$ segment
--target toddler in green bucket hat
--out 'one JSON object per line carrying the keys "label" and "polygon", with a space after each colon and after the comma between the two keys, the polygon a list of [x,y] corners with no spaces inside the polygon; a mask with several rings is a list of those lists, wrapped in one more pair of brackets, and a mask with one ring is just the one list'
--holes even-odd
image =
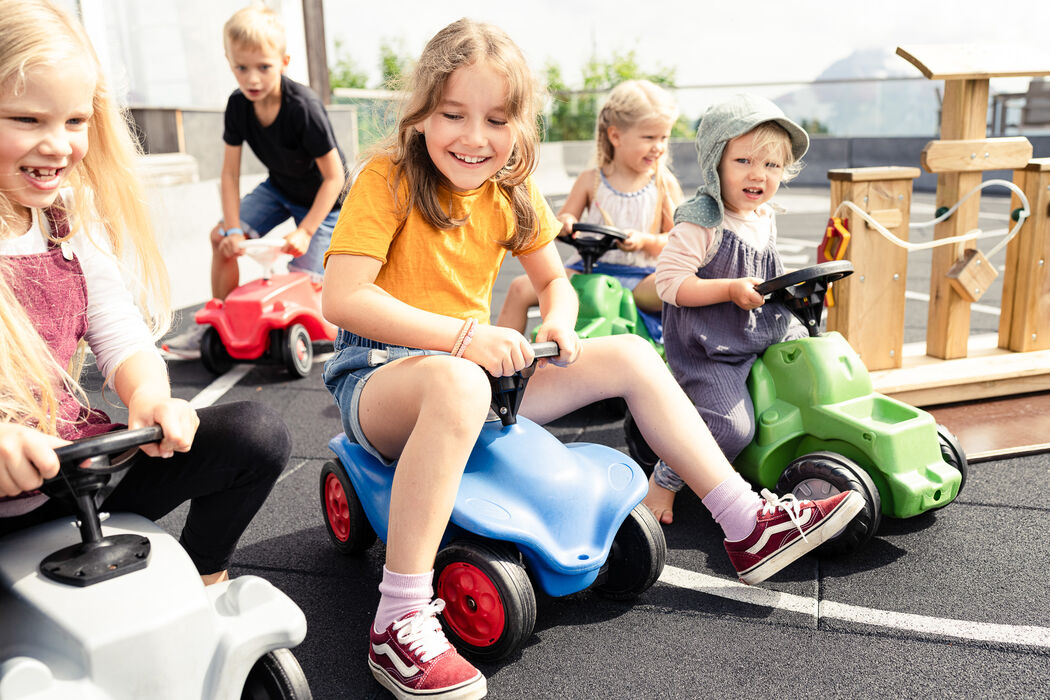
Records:
{"label": "toddler in green bucket hat", "polygon": [[[693,197],[677,208],[667,244],[658,261],[656,271],[656,288],[664,303],[663,316],[666,357],[675,376],[704,419],[721,450],[731,462],[753,438],[755,428],[752,402],[745,383],[754,360],[771,344],[809,334],[781,304],[767,303],[754,286],[784,272],[776,246],[775,211],[769,203],[783,181],[797,173],[810,142],[806,132],[769,100],[753,95],[738,95],[707,109],[698,126],[696,145],[703,182]],[[664,462],[656,462],[646,503],[663,522],[671,522],[674,496],[684,483]]]}

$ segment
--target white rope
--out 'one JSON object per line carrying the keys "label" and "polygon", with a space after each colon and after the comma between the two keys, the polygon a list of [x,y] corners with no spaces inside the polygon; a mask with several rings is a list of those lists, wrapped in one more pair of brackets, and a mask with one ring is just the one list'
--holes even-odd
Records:
{"label": "white rope", "polygon": [[[971,240],[1002,236],[1005,229],[987,232],[977,229],[958,235],[922,243],[909,242],[901,239],[887,229],[870,215],[851,201],[843,199],[832,216],[839,216],[844,208],[852,210],[872,228],[892,243],[910,252],[929,249]],[[1012,182],[1000,179],[991,179],[981,183],[967,193],[954,205],[941,215],[927,222],[909,223],[910,228],[924,228],[932,226],[950,217],[970,196],[988,186],[1003,186],[1014,192],[1021,199],[1022,206],[1018,213],[1017,222],[1006,234],[999,243],[990,250],[987,256],[989,259],[1001,250],[1017,233],[1030,214],[1030,206],[1027,198],[1022,190]]]}

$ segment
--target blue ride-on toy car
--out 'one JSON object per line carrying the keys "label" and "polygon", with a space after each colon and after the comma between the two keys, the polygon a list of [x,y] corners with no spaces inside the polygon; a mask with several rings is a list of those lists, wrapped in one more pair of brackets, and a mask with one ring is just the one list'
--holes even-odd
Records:
{"label": "blue ride-on toy car", "polygon": [[[667,547],[660,524],[641,501],[647,491],[647,478],[638,465],[626,455],[603,445],[579,443],[564,444],[544,429],[516,412],[533,366],[513,376],[491,379],[494,408],[469,458],[435,568],[435,592],[446,604],[441,618],[448,638],[467,655],[486,662],[501,659],[518,649],[532,634],[536,615],[536,598],[532,582],[548,595],[563,596],[589,588],[606,597],[628,600],[651,588],[663,570]],[[322,512],[331,541],[340,552],[351,554],[365,551],[379,538],[386,540],[393,471],[341,434],[328,443],[338,459],[325,463],[320,476]],[[555,343],[534,344],[536,357],[553,357],[559,353]]]}

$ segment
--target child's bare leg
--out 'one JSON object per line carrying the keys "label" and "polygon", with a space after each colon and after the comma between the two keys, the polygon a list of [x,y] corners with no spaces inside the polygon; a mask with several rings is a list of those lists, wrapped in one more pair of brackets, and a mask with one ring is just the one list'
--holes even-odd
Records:
{"label": "child's bare leg", "polygon": [[671,524],[673,521],[673,505],[676,494],[676,492],[664,488],[655,482],[652,476],[649,481],[649,490],[643,502],[653,513],[662,524]]}
{"label": "child's bare leg", "polygon": [[362,391],[359,416],[362,429],[374,447],[389,458],[400,455],[393,482],[387,543],[386,566],[391,571],[404,574],[424,573],[431,570],[440,541],[448,522],[465,465],[487,416],[490,402],[489,384],[481,368],[467,361],[442,355],[407,358],[375,372]]}
{"label": "child's bare leg", "polygon": [[211,271],[211,278],[212,294],[214,298],[223,299],[239,285],[239,269],[237,257],[227,257],[219,251],[219,245],[224,239],[221,233],[221,227],[217,225],[210,233],[210,239],[213,251]]}
{"label": "child's bare leg", "polygon": [[634,298],[637,308],[648,313],[659,313],[662,309],[662,301],[657,292],[655,281],[655,274],[651,274],[646,277],[634,288],[633,293]]}
{"label": "child's bare leg", "polygon": [[512,280],[495,325],[514,329],[524,334],[527,324],[527,316],[529,308],[538,304],[538,297],[527,275],[520,275]]}
{"label": "child's bare leg", "polygon": [[653,449],[700,498],[735,473],[693,405],[649,343],[635,335],[617,335],[583,340],[579,360],[568,368],[549,366],[537,371],[531,380],[520,408],[520,413],[539,423],[545,423],[589,403],[606,398],[623,396],[644,438]]}

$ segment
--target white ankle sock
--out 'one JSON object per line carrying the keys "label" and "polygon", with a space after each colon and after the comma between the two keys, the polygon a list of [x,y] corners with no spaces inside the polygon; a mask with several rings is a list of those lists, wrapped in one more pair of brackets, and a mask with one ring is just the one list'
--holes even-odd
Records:
{"label": "white ankle sock", "polygon": [[762,504],[762,499],[738,473],[734,473],[709,492],[702,500],[716,521],[722,528],[727,540],[734,541],[746,538],[753,530],[756,524],[758,511]]}
{"label": "white ankle sock", "polygon": [[377,632],[382,632],[391,624],[407,614],[421,609],[431,602],[433,595],[433,571],[420,574],[400,574],[389,571],[384,565],[383,578],[379,586],[381,597],[377,610],[374,627]]}

